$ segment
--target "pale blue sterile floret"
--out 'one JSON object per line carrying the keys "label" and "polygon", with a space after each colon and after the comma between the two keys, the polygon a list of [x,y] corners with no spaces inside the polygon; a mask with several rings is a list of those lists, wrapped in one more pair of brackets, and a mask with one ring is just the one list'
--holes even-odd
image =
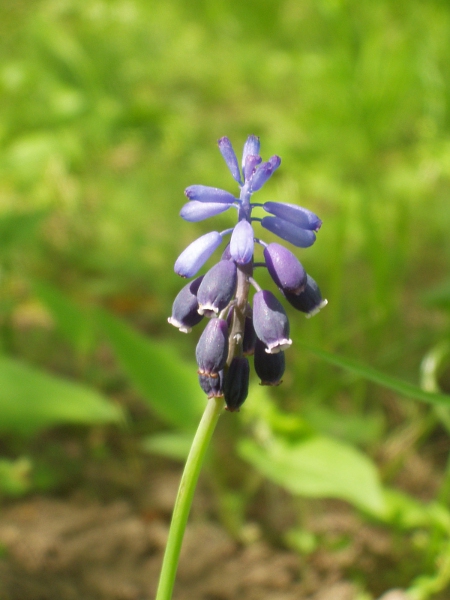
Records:
{"label": "pale blue sterile floret", "polygon": [[[233,206],[237,211],[237,225],[221,232],[215,231],[204,234],[188,246],[180,255],[175,263],[175,272],[183,277],[194,277],[227,236],[231,236],[220,261],[208,270],[205,275],[186,285],[176,297],[169,322],[186,333],[204,317],[210,318],[196,346],[196,355],[200,386],[208,397],[224,396],[229,411],[237,411],[247,397],[249,381],[249,364],[246,356],[255,353],[254,365],[263,385],[279,385],[285,366],[284,351],[293,343],[289,336],[289,321],[282,305],[270,291],[261,289],[252,277],[254,266],[264,266],[287,301],[295,308],[311,316],[326,304],[315,281],[306,273],[302,265],[292,252],[280,244],[273,242],[269,244],[255,237],[253,225],[259,222],[263,228],[302,249],[311,246],[322,223],[317,215],[305,208],[292,204],[269,201],[262,204],[252,202],[252,195],[261,189],[281,164],[280,156],[275,155],[265,162],[261,159],[259,137],[251,135],[246,140],[240,165],[230,140],[223,136],[218,142],[219,149],[234,179],[239,185],[239,196],[219,188],[202,185],[190,185],[185,191],[188,200],[179,213],[185,221],[196,222],[219,215]],[[254,263],[255,243],[262,245],[265,263]],[[257,289],[253,297],[253,310],[249,303],[248,281]],[[253,209],[265,211],[269,216],[252,216]],[[236,321],[237,307],[246,307]],[[235,325],[244,326],[244,331],[235,330]]]}

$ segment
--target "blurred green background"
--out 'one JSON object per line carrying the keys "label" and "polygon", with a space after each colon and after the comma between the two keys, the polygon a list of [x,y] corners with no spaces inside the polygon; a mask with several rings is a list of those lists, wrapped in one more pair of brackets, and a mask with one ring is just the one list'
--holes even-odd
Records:
{"label": "blurred green background", "polygon": [[[257,391],[248,398],[234,436],[247,427],[246,419],[261,419],[288,437],[301,439],[307,429],[346,443],[377,459],[383,484],[391,484],[407,453],[425,448],[442,474],[441,500],[446,504],[447,408],[437,412],[316,359],[303,344],[317,346],[418,386],[422,358],[449,338],[450,186],[450,6],[443,0],[285,0],[211,1],[77,0],[4,0],[0,5],[0,372],[0,402],[5,438],[2,448],[13,492],[24,472],[20,457],[31,452],[24,431],[47,431],[50,425],[70,422],[91,424],[127,420],[135,435],[163,432],[183,422],[190,409],[180,408],[183,398],[172,398],[173,408],[166,409],[162,376],[182,378],[171,392],[189,387],[198,405],[193,354],[199,330],[185,337],[165,322],[182,281],[173,273],[173,261],[191,240],[208,231],[232,226],[234,215],[224,214],[204,223],[188,224],[178,217],[185,186],[200,183],[238,192],[217,148],[217,138],[228,135],[239,155],[247,134],[260,135],[263,159],[278,153],[283,165],[256,198],[300,204],[319,214],[324,224],[312,249],[295,251],[330,303],[327,308],[311,321],[288,309],[294,344],[288,354],[284,385],[265,395],[259,406],[276,403],[287,421],[273,420],[269,409],[255,417]],[[57,476],[36,476],[39,453],[32,445],[30,488],[43,488]],[[61,410],[58,400],[74,393],[72,409]],[[143,426],[137,417],[139,401],[148,402]],[[400,450],[392,455],[382,451],[398,441]],[[182,450],[169,442],[168,454],[183,455]],[[247,459],[256,448],[241,450]],[[162,341],[166,355],[155,352]]]}

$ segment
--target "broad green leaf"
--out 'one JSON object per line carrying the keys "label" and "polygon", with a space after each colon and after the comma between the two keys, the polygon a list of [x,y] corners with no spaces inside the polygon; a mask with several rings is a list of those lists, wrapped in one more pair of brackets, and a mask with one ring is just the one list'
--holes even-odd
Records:
{"label": "broad green leaf", "polygon": [[28,490],[30,486],[30,477],[31,464],[28,458],[23,457],[16,460],[0,459],[0,495],[2,494],[10,496],[20,496]]}
{"label": "broad green leaf", "polygon": [[193,441],[193,435],[188,433],[180,432],[176,432],[174,433],[162,433],[146,437],[142,442],[142,447],[146,452],[184,461],[187,457]]}
{"label": "broad green leaf", "polygon": [[110,402],[99,393],[92,389],[58,377],[47,374],[23,363],[4,357],[0,357],[0,430],[22,431],[27,433],[45,427],[57,424],[70,423],[87,424],[116,422],[121,422],[123,418],[122,410]]}
{"label": "broad green leaf", "polygon": [[362,509],[378,515],[384,512],[384,499],[376,468],[369,458],[350,445],[322,436],[314,436],[295,443],[288,443],[280,438],[273,438],[264,448],[249,439],[242,440],[238,447],[239,455],[267,478],[294,494],[310,497],[331,497],[345,500]]}
{"label": "broad green leaf", "polygon": [[190,365],[181,360],[174,349],[160,341],[153,340],[139,333],[120,320],[105,311],[99,311],[99,321],[111,344],[122,366],[132,381],[159,417],[168,423],[177,427],[190,430],[196,427],[203,410],[206,400],[202,398],[202,394],[197,382],[196,369],[194,364]]}
{"label": "broad green leaf", "polygon": [[37,281],[33,283],[33,287],[40,300],[47,306],[55,320],[60,331],[65,337],[79,352],[84,354],[92,348],[95,338],[95,332],[92,315],[78,306],[69,298],[55,287],[45,282]]}
{"label": "broad green leaf", "polygon": [[384,374],[374,368],[363,365],[352,359],[340,357],[329,352],[308,345],[300,341],[297,343],[305,349],[324,361],[353,373],[358,376],[380,385],[389,389],[400,395],[424,402],[434,405],[439,405],[450,406],[450,395],[439,393],[433,393],[425,391],[414,385],[403,381],[397,378]]}

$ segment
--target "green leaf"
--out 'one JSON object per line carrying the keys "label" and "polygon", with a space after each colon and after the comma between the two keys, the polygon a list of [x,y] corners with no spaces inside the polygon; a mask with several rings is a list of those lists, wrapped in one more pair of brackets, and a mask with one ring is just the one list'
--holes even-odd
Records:
{"label": "green leaf", "polygon": [[99,321],[111,344],[122,366],[132,381],[159,417],[168,423],[185,430],[191,430],[196,427],[203,411],[206,399],[202,398],[202,394],[197,381],[195,364],[187,364],[180,359],[173,348],[160,341],[156,341],[142,335],[123,322],[105,311],[99,311]]}
{"label": "green leaf", "polygon": [[158,434],[146,437],[142,442],[142,448],[149,453],[163,456],[178,460],[184,461],[187,457],[193,441],[193,435],[188,433],[180,432],[174,433],[166,433]]}
{"label": "green leaf", "polygon": [[299,341],[298,344],[319,358],[328,363],[346,370],[358,376],[366,379],[389,389],[400,395],[424,402],[434,405],[439,405],[450,406],[450,395],[439,393],[433,393],[425,391],[414,385],[403,381],[397,378],[384,374],[377,370],[367,366],[363,365],[352,359],[340,357],[331,353],[308,345]]}
{"label": "green leaf", "polygon": [[75,303],[53,286],[46,282],[36,281],[33,285],[35,292],[41,301],[47,306],[55,320],[59,329],[64,336],[80,353],[85,354],[92,348],[95,340],[95,330],[92,316],[89,312],[78,307]]}
{"label": "green leaf", "polygon": [[57,424],[68,423],[91,424],[98,423],[119,422],[123,421],[123,414],[121,409],[110,402],[96,391],[84,386],[47,374],[20,362],[4,357],[0,357],[0,430],[20,431],[26,433]]}
{"label": "green leaf", "polygon": [[279,438],[273,438],[264,448],[249,439],[242,440],[238,447],[240,456],[255,467],[258,471],[272,481],[294,494],[310,497],[331,497],[345,500],[364,510],[380,516],[384,511],[384,499],[376,468],[369,458],[351,446],[323,436],[314,436],[295,443],[289,443]]}

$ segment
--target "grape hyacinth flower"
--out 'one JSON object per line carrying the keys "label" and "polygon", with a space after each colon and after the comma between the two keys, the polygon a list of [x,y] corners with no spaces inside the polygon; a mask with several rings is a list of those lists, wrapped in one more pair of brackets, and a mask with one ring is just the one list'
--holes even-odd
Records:
{"label": "grape hyacinth flower", "polygon": [[[254,354],[254,366],[262,385],[279,385],[285,368],[284,352],[292,343],[289,334],[289,320],[281,303],[271,291],[261,289],[253,276],[254,267],[265,267],[279,290],[281,296],[294,308],[311,316],[326,305],[319,288],[291,250],[276,242],[267,243],[254,235],[254,225],[259,223],[261,227],[296,247],[307,248],[313,244],[322,223],[317,215],[305,208],[293,204],[270,201],[260,204],[252,201],[252,196],[264,186],[280,165],[281,159],[275,155],[263,163],[260,153],[260,142],[258,137],[250,135],[245,143],[241,165],[228,138],[224,137],[218,141],[219,149],[240,191],[239,196],[218,188],[202,185],[190,185],[184,192],[189,201],[181,208],[180,216],[188,222],[197,222],[223,213],[231,209],[237,211],[237,223],[233,228],[206,233],[189,245],[176,260],[174,269],[177,274],[185,278],[194,278],[225,239],[227,244],[219,261],[202,276],[198,276],[185,286],[176,297],[169,322],[183,332],[188,332],[204,318],[209,320],[198,342],[196,353],[200,386],[209,398],[224,397],[227,410],[238,411],[247,397],[250,371],[248,357]],[[264,262],[254,262],[255,245],[262,246]],[[268,215],[260,217],[253,216],[254,209],[264,211]],[[252,305],[249,298],[251,285],[255,288]]]}

